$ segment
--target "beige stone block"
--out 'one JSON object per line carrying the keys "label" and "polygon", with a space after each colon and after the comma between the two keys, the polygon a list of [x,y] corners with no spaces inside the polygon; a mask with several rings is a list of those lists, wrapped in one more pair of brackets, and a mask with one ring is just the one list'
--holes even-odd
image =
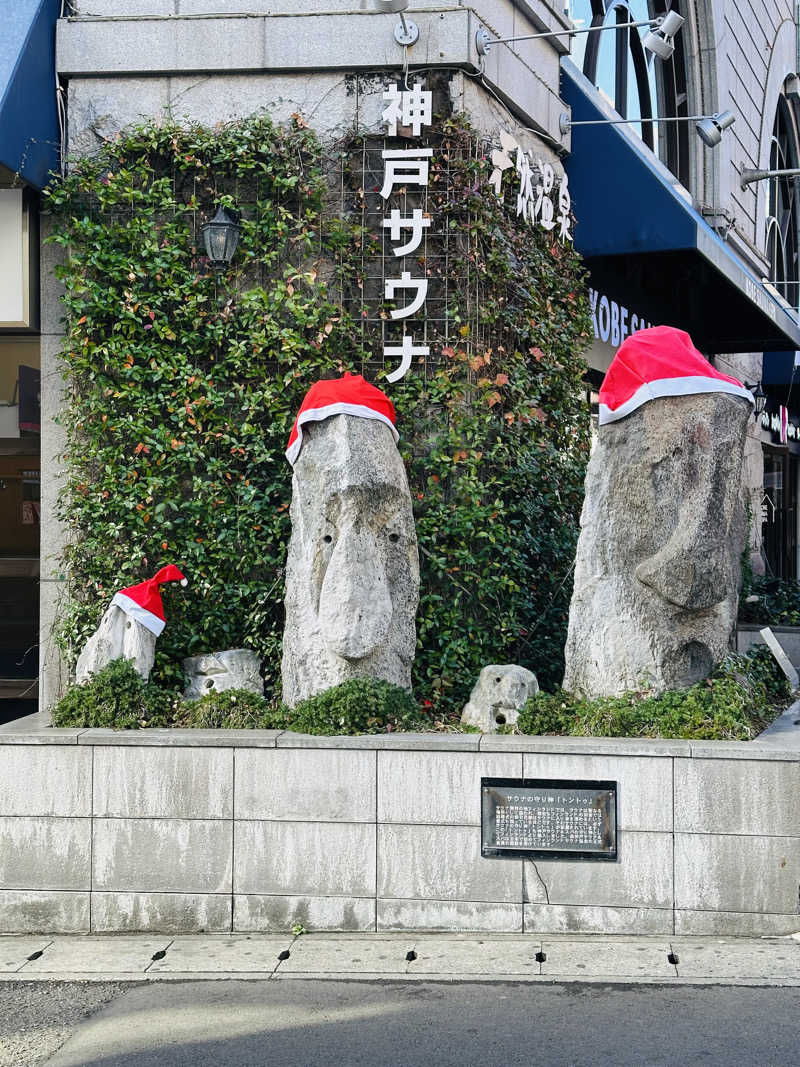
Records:
{"label": "beige stone block", "polygon": [[797,932],[800,927],[800,918],[796,911],[788,914],[773,914],[758,912],[701,911],[688,910],[675,910],[675,934],[684,935],[753,937],[790,935]]}
{"label": "beige stone block", "polygon": [[335,895],[370,896],[375,893],[375,826],[365,824],[236,821],[234,891],[238,894],[269,894],[307,896]]}
{"label": "beige stone block", "polygon": [[0,813],[5,816],[62,816],[66,817],[87,816],[91,815],[91,753],[74,745],[0,745]]}
{"label": "beige stone block", "polygon": [[[90,925],[89,892],[52,891],[22,890],[0,890],[0,934],[41,932],[46,935],[60,933],[88,933]],[[40,943],[36,949],[44,946]]]}
{"label": "beige stone block", "polygon": [[229,893],[221,894],[94,892],[92,896],[92,932],[127,933],[141,932],[184,933],[226,932],[231,929],[231,898]]}
{"label": "beige stone block", "polygon": [[39,817],[0,817],[0,889],[25,890],[88,890],[90,886],[90,819]]}
{"label": "beige stone block", "polygon": [[775,914],[786,914],[797,910],[800,879],[800,837],[782,837],[688,834],[675,834],[675,903],[677,908],[698,911],[760,912]]}
{"label": "beige stone block", "polygon": [[94,815],[102,817],[192,819],[226,819],[231,817],[233,809],[233,750],[188,747],[176,748],[96,746],[94,750]]}
{"label": "beige stone block", "polygon": [[288,123],[295,114],[302,116],[321,137],[342,136],[358,126],[359,95],[354,89],[355,79],[340,73],[318,73],[311,79],[304,73],[269,73],[229,74],[198,76],[174,76],[169,78],[168,110],[176,121],[200,122],[212,126],[219,122],[230,122],[258,113],[266,114],[278,125]]}
{"label": "beige stone block", "polygon": [[378,752],[378,823],[417,823],[439,825],[479,826],[481,821],[481,777],[522,777],[522,757],[517,754],[496,754],[484,756],[479,754],[439,752]]}
{"label": "beige stone block", "polygon": [[673,903],[672,858],[672,834],[628,831],[620,833],[618,841],[618,862],[598,861],[594,862],[542,860],[524,862],[525,903],[569,905],[590,905],[600,907],[671,908]]}
{"label": "beige stone block", "polygon": [[293,927],[299,924],[308,932],[329,931],[355,932],[376,930],[375,899],[358,897],[264,895],[251,894],[234,896],[234,930],[243,932],[256,931],[291,931]]}
{"label": "beige stone block", "polygon": [[792,835],[800,833],[800,763],[752,760],[747,762],[697,758],[675,760],[675,831],[718,834]]}
{"label": "beige stone block", "polygon": [[522,904],[433,900],[427,899],[379,899],[377,903],[377,931],[421,931],[522,933]]}
{"label": "beige stone block", "polygon": [[378,827],[378,893],[381,897],[514,903],[521,903],[522,861],[513,859],[485,859],[481,857],[481,835],[479,827],[385,825]]}
{"label": "beige stone block", "polygon": [[524,777],[531,778],[585,780],[610,780],[618,782],[618,830],[643,830],[671,832],[673,827],[672,760],[666,757],[623,757],[540,754],[526,753],[524,757]]}
{"label": "beige stone block", "polygon": [[236,753],[235,791],[235,808],[237,819],[260,819],[285,821],[358,822],[375,822],[376,790],[376,753],[366,751],[311,749],[240,749]]}
{"label": "beige stone block", "polygon": [[540,933],[559,934],[580,933],[587,934],[670,935],[673,930],[673,909],[638,908],[634,907],[609,907],[585,905],[574,906],[568,905],[524,904],[524,924],[526,933]]}
{"label": "beige stone block", "polygon": [[94,820],[93,843],[93,885],[95,889],[108,891],[186,893],[229,893],[231,889],[232,847],[232,822],[218,820],[182,819],[98,819]]}

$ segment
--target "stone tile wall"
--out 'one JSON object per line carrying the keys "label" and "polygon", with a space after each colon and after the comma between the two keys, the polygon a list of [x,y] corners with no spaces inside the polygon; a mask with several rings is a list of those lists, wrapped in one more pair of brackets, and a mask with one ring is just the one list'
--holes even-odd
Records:
{"label": "stone tile wall", "polygon": [[[800,885],[800,754],[759,743],[704,743],[588,739],[402,735],[354,738],[310,738],[278,732],[53,730],[29,725],[34,719],[0,729],[0,932],[217,931],[285,931],[298,921],[310,930],[400,930],[724,934],[788,933],[797,929]],[[480,780],[482,776],[616,779],[619,791],[619,862],[613,863],[482,858],[480,852]]]}

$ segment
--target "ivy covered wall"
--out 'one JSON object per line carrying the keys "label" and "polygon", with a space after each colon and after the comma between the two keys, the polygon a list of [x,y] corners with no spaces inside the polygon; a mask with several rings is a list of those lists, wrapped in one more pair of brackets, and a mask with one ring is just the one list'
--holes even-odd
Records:
{"label": "ivy covered wall", "polygon": [[[71,597],[60,623],[60,640],[71,662],[115,591],[150,576],[163,563],[176,562],[191,580],[188,590],[164,589],[168,626],[158,641],[155,678],[165,686],[182,686],[180,659],[199,652],[248,645],[263,655],[267,689],[278,694],[283,587],[292,474],[283,454],[291,423],[311,382],[349,370],[363,373],[392,396],[415,505],[423,571],[414,690],[419,701],[441,710],[460,708],[481,667],[489,662],[517,662],[534,669],[545,686],[559,681],[589,432],[581,379],[589,326],[582,271],[572,246],[524,225],[488,191],[489,164],[479,138],[461,122],[441,120],[433,133],[432,204],[447,251],[436,269],[448,276],[441,322],[430,358],[395,385],[387,385],[365,309],[370,257],[379,253],[378,236],[366,227],[358,169],[350,164],[365,148],[362,140],[323,147],[303,123],[276,129],[265,116],[213,129],[153,124],[128,131],[49,189],[47,206],[54,216],[54,240],[65,247],[65,341],[67,472],[60,510],[71,535],[64,559]],[[232,269],[218,281],[205,260],[200,228],[219,201],[242,210],[242,238]]]}

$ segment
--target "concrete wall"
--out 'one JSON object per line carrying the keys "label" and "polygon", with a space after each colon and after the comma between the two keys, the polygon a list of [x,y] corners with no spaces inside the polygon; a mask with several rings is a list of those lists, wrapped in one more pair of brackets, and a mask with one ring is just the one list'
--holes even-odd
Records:
{"label": "concrete wall", "polygon": [[[703,743],[589,739],[414,735],[324,739],[267,731],[112,731],[34,729],[25,720],[0,729],[0,932],[177,931],[284,931],[299,921],[310,930],[401,930],[741,934],[789,933],[797,929],[800,876],[800,754],[763,743]],[[480,776],[615,779],[619,784],[619,862],[491,860],[480,857]]]}

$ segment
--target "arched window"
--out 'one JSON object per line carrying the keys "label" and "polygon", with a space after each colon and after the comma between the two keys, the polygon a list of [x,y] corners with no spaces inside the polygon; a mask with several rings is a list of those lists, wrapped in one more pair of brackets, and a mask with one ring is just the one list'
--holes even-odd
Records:
{"label": "arched window", "polygon": [[[649,28],[645,26],[578,35],[573,40],[573,60],[623,118],[634,119],[630,126],[661,159],[683,184],[688,186],[688,123],[654,123],[646,120],[661,116],[687,116],[686,67],[681,33],[675,39],[675,51],[670,60],[663,61],[644,49],[643,40]],[[670,10],[680,13],[680,2],[667,0],[571,0],[571,18],[579,29],[594,26],[622,26],[626,23],[651,19]]]}
{"label": "arched window", "polygon": [[[800,264],[798,260],[798,199],[797,180],[791,177],[769,178],[767,195],[766,246],[771,280],[780,293],[795,309],[800,307]],[[779,99],[772,134],[769,169],[791,169],[800,167],[800,152],[798,148],[798,128],[793,106],[784,94]]]}

